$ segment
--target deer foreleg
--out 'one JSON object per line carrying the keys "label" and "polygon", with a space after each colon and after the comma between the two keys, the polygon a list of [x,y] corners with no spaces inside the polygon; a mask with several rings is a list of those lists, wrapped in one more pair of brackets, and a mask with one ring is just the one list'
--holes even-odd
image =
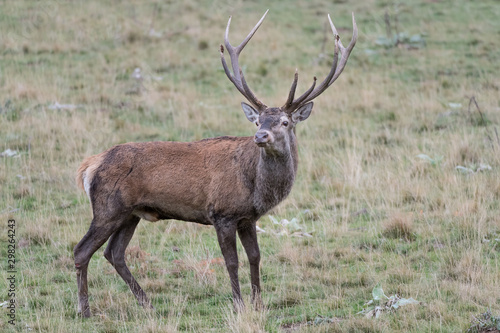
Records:
{"label": "deer foreleg", "polygon": [[236,223],[224,221],[214,224],[217,234],[218,240],[225,262],[229,275],[232,288],[233,300],[234,306],[236,311],[241,311],[244,307],[244,303],[241,296],[238,274],[238,259],[236,243]]}
{"label": "deer foreleg", "polygon": [[259,266],[260,262],[260,252],[257,240],[256,225],[255,223],[251,223],[253,224],[246,225],[242,228],[238,230],[238,234],[244,248],[246,252],[250,265],[251,282],[252,290],[252,297],[251,299],[255,309],[261,309],[262,305],[261,295]]}

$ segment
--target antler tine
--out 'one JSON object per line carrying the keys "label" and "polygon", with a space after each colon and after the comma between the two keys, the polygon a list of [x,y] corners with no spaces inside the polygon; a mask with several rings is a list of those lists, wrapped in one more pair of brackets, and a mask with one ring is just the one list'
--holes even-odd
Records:
{"label": "antler tine", "polygon": [[[352,38],[347,48],[344,48],[340,40],[339,39],[339,44],[341,49],[342,55],[339,65],[336,71],[334,76],[329,84],[330,85],[338,78],[344,69],[351,52],[355,45],[357,40],[358,35],[358,31],[354,15],[352,12],[353,33]],[[337,31],[329,15],[328,16],[329,20],[332,30],[334,34],[338,35]]]}
{"label": "antler tine", "polygon": [[238,84],[228,67],[227,63],[224,56],[224,46],[220,44],[220,47],[221,61],[226,75],[233,84],[242,95],[246,97],[246,94],[244,89],[242,85]]}
{"label": "antler tine", "polygon": [[259,100],[244,81],[243,73],[239,64],[239,55],[243,49],[261,25],[269,10],[267,10],[259,21],[250,32],[246,38],[236,47],[234,47],[230,44],[228,35],[231,21],[231,17],[229,18],[225,33],[224,42],[227,50],[230,56],[233,73],[230,72],[224,57],[222,44],[221,47],[221,60],[226,74],[230,80],[245,98],[259,110],[265,109],[267,106]]}
{"label": "antler tine", "polygon": [[[347,48],[345,48],[340,40],[338,33],[329,14],[328,17],[335,40],[335,47],[333,63],[330,72],[322,83],[314,90],[310,89],[300,97],[294,100],[290,103],[288,99],[284,107],[288,112],[292,112],[302,105],[312,100],[317,97],[327,89],[340,75],[345,67],[350,54],[356,43],[358,34],[357,26],[354,18],[354,14],[352,14],[353,26],[353,36]],[[340,62],[338,61],[339,49],[342,55]],[[293,85],[296,85],[295,80]]]}
{"label": "antler tine", "polygon": [[[255,26],[250,32],[248,35],[240,44],[236,49],[237,54],[239,54],[243,49],[256,32],[262,23],[266,16],[269,10],[268,8],[264,14],[259,21]],[[229,44],[228,36],[229,30],[229,26],[231,18],[230,17],[226,30],[225,41],[227,44],[225,45]]]}
{"label": "antler tine", "polygon": [[292,113],[297,107],[305,102],[307,98],[313,91],[315,87],[317,79],[315,75],[313,78],[313,82],[310,88],[304,93],[299,97],[293,101],[293,102],[288,109],[285,110],[289,113]]}
{"label": "antler tine", "polygon": [[298,80],[298,69],[296,69],[294,77],[294,81],[292,83],[289,94],[288,98],[284,106],[284,108],[288,108],[292,103],[294,99],[295,94]]}
{"label": "antler tine", "polygon": [[333,83],[332,79],[334,76],[336,72],[338,60],[339,48],[339,44],[340,40],[338,35],[334,35],[335,41],[335,45],[334,56],[332,66],[330,71],[328,75],[320,85],[308,96],[303,100],[307,99],[307,101],[308,101],[312,100],[318,96],[323,92]]}
{"label": "antler tine", "polygon": [[258,110],[265,109],[267,106],[264,104],[256,97],[247,84],[242,71],[241,68],[239,71],[243,88],[245,92],[244,96],[255,106],[256,106]]}

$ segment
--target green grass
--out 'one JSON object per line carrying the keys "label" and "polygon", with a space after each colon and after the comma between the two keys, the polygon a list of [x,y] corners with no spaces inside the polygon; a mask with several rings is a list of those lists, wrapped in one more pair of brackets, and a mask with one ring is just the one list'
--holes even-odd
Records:
{"label": "green grass", "polygon": [[[500,6],[494,1],[406,1],[325,2],[320,0],[291,3],[204,1],[203,2],[108,1],[98,2],[22,1],[6,3],[0,14],[0,149],[18,150],[18,156],[0,158],[0,250],[3,268],[7,260],[7,219],[14,218],[17,223],[17,326],[12,328],[2,314],[0,331],[81,332],[230,332],[394,332],[454,332],[467,330],[473,317],[490,310],[497,318],[500,312],[500,176],[500,145],[496,133],[499,123]],[[221,135],[253,135],[254,129],[238,106],[242,98],[224,75],[218,51],[229,15],[233,15],[230,39],[237,45],[268,7],[268,18],[240,57],[251,88],[268,104],[283,105],[296,67],[300,75],[298,91],[306,90],[314,76],[325,77],[330,61],[319,60],[328,12],[346,43],[351,35],[350,13],[354,11],[360,32],[358,42],[340,79],[316,101],[312,116],[297,128],[300,158],[298,176],[290,197],[270,213],[279,220],[296,218],[312,238],[273,235],[273,221],[263,216],[258,225],[268,232],[260,235],[264,311],[235,314],[231,309],[231,289],[213,228],[175,221],[141,222],[130,244],[128,260],[131,271],[150,296],[157,312],[143,310],[99,249],[89,265],[89,287],[92,318],[84,320],[77,316],[77,289],[72,256],[73,247],[87,231],[92,215],[87,198],[74,184],[75,171],[84,158],[122,142],[161,140],[191,141]],[[416,299],[422,304],[408,306],[374,320],[358,315],[378,282],[387,294]],[[375,44],[378,37],[386,37],[385,12],[398,19],[398,31],[425,38],[425,47],[414,49],[404,45],[388,48]],[[241,289],[249,304],[250,289],[248,261],[239,245]],[[492,169],[468,175],[455,170],[456,166],[475,168],[482,162]],[[137,67],[145,77],[141,87],[130,76]],[[51,110],[53,103],[76,105],[74,109]],[[0,290],[7,290],[6,271],[1,269]],[[467,108],[474,95],[485,120],[474,107]],[[314,325],[317,316],[333,320]],[[331,38],[324,52],[333,53]],[[418,158],[423,153],[433,161]],[[152,29],[162,37],[147,33]],[[8,298],[3,292],[0,303]]]}

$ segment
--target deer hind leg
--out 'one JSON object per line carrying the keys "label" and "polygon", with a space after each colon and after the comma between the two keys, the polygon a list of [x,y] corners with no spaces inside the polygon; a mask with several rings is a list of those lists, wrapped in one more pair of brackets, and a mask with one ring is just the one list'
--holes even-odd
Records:
{"label": "deer hind leg", "polygon": [[242,244],[246,252],[250,265],[251,284],[252,290],[252,295],[251,299],[255,309],[258,310],[262,308],[259,267],[260,261],[260,252],[257,240],[256,225],[255,223],[251,223],[253,224],[246,225],[239,229],[238,230],[238,234]]}
{"label": "deer hind leg", "polygon": [[229,275],[232,288],[233,300],[234,307],[237,312],[239,312],[244,309],[244,303],[241,295],[238,274],[238,259],[236,243],[236,223],[232,223],[228,221],[221,221],[214,223],[217,234],[218,240],[225,262]]}
{"label": "deer hind leg", "polygon": [[118,273],[130,288],[140,305],[146,308],[153,308],[149,299],[131,273],[125,262],[125,250],[129,243],[140,220],[140,218],[136,216],[131,216],[123,226],[112,234],[109,240],[107,247],[104,252],[105,258],[111,263]]}
{"label": "deer hind leg", "polygon": [[116,223],[103,224],[94,217],[94,218],[88,231],[79,243],[74,247],[74,258],[77,277],[78,293],[78,313],[81,313],[83,317],[90,317],[91,314],[88,299],[88,294],[87,271],[89,262],[92,256],[106,241],[119,225]]}

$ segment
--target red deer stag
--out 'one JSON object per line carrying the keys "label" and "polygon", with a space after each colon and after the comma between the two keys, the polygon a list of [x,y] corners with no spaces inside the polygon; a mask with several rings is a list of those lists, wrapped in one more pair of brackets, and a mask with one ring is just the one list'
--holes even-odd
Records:
{"label": "red deer stag", "polygon": [[87,270],[91,255],[109,239],[104,255],[128,285],[140,304],[145,307],[152,307],[150,301],[130,272],[125,262],[125,250],[141,218],[153,222],[165,219],[174,219],[214,226],[230,279],[234,305],[237,310],[244,306],[240,291],[238,276],[238,260],[236,242],[236,232],[246,252],[250,265],[252,301],[257,308],[260,304],[260,285],[259,268],[260,256],[256,232],[256,221],[285,198],[290,192],[296,175],[298,159],[295,125],[309,117],[313,106],[312,100],[325,91],[341,74],[357,39],[357,27],[353,16],[353,36],[347,48],[342,45],[336,29],[328,15],[335,42],[335,48],[331,70],[323,82],[316,87],[316,76],[311,87],[299,97],[295,97],[298,75],[296,71],[286,103],[281,107],[268,107],[256,97],[247,84],[238,61],[238,56],[264,20],[266,13],[238,47],[232,47],[228,38],[231,17],[227,25],[224,42],[231,59],[232,74],[224,57],[224,46],[220,47],[222,65],[227,76],[237,89],[251,104],[241,103],[247,119],[259,127],[254,137],[217,137],[189,143],[179,142],[150,142],[121,144],[84,160],[77,173],[77,183],[87,194],[92,205],[93,217],[89,230],[74,249],[74,255],[78,287],[79,311],[85,318],[90,316],[88,297]]}

